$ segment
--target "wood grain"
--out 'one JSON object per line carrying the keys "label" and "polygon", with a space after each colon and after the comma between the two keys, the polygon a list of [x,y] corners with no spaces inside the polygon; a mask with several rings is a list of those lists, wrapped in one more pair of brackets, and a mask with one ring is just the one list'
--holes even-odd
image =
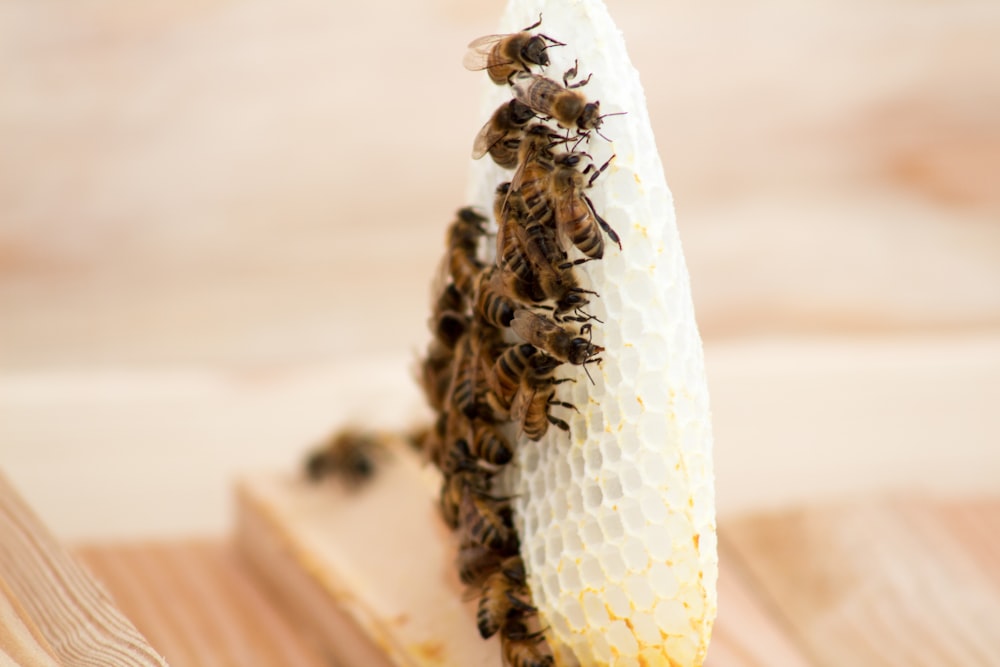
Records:
{"label": "wood grain", "polygon": [[48,666],[103,665],[118,667],[166,666],[165,662],[114,604],[109,595],[93,578],[47,531],[30,509],[0,474],[0,663],[5,665]]}
{"label": "wood grain", "polygon": [[121,607],[152,642],[163,650],[172,667],[282,667],[288,665],[307,667],[328,667],[331,663],[300,627],[278,609],[229,543],[218,541],[171,541],[91,544],[78,547],[76,553],[113,594]]}
{"label": "wood grain", "polygon": [[[731,522],[724,538],[730,552],[743,564],[763,598],[782,620],[790,638],[802,647],[816,666],[853,665],[1000,665],[1000,590],[996,584],[995,536],[984,545],[981,527],[997,522],[999,504],[989,503],[985,512],[963,509],[940,509],[926,501],[907,499],[888,502],[868,502],[833,508],[805,509]],[[967,517],[967,526],[952,520],[955,515]]]}
{"label": "wood grain", "polygon": [[[463,593],[453,565],[455,547],[434,511],[433,492],[421,480],[413,481],[414,469],[403,474],[394,465],[381,473],[386,476],[353,496],[333,484],[316,486],[277,476],[251,478],[239,486],[237,543],[265,587],[306,633],[320,637],[328,653],[342,655],[348,647],[383,646],[387,665],[430,667],[501,664],[496,638],[484,643],[475,633],[475,607],[457,602]],[[720,613],[708,659],[708,667],[812,666],[738,570],[730,565],[720,581]],[[390,508],[386,518],[372,523],[370,510],[376,506]],[[370,660],[344,659],[346,665],[376,664]],[[409,489],[418,493],[405,495],[400,486],[409,478]],[[721,562],[732,561],[723,553]]]}
{"label": "wood grain", "polygon": [[[814,507],[797,512],[761,513],[720,523],[720,611],[705,667],[879,667],[883,665],[994,665],[1000,626],[995,614],[1000,595],[997,565],[1000,561],[1000,499],[970,499],[963,502],[874,498],[850,505]],[[301,578],[295,589],[275,587],[275,581],[292,581],[289,572],[268,573],[240,558],[231,543],[187,542],[91,545],[78,551],[83,559],[103,579],[139,628],[165,652],[173,665],[243,665],[251,654],[255,665],[269,667],[290,664],[316,667],[344,652],[344,638],[319,628],[329,610],[314,600],[302,615],[302,586],[329,603],[331,595],[316,581],[321,561],[304,568],[292,558],[288,564]],[[326,486],[315,490],[316,512],[339,513],[345,498],[336,487]],[[366,547],[334,527],[336,518],[327,525],[331,548],[349,544],[348,551]],[[290,554],[287,529],[271,546],[278,553]],[[409,545],[407,564],[419,557],[420,545]],[[379,664],[350,658],[344,666]]]}

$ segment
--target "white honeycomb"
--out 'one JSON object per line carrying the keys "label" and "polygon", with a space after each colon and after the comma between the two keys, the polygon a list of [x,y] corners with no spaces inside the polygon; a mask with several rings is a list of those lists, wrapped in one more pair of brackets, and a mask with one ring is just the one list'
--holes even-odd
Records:
{"label": "white honeycomb", "polygon": [[[539,31],[568,45],[548,50],[552,63],[545,73],[557,81],[578,57],[581,78],[592,72],[591,82],[582,89],[590,99],[600,99],[602,114],[625,110],[628,115],[608,117],[601,129],[614,143],[594,136],[586,148],[599,166],[614,152],[615,159],[589,192],[596,208],[621,236],[623,251],[608,241],[604,259],[580,265],[581,280],[601,294],[587,310],[604,322],[595,326],[594,342],[605,347],[602,366],[590,365],[593,384],[576,366],[567,371],[577,382],[560,384],[560,398],[576,404],[579,414],[560,407],[552,409],[571,424],[571,436],[553,427],[539,443],[520,438],[516,460],[504,480],[507,492],[515,496],[515,513],[531,588],[558,665],[702,665],[716,612],[717,559],[710,415],[701,341],[696,327],[687,273],[668,190],[650,126],[642,87],[627,55],[623,39],[600,0],[510,0],[498,32],[514,32],[544,16]],[[511,176],[486,158],[472,164],[469,201],[491,212],[494,187]],[[509,89],[486,82],[482,119],[511,96]]]}

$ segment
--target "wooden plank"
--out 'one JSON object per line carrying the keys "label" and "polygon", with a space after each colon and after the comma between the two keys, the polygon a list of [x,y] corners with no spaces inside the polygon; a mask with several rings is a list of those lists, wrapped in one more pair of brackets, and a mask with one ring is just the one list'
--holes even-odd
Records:
{"label": "wooden plank", "polygon": [[981,565],[940,521],[933,521],[934,506],[921,500],[892,500],[822,509],[805,509],[730,522],[727,542],[788,629],[792,639],[801,645],[815,665],[977,665],[1000,664],[1000,599],[993,581]]}
{"label": "wooden plank", "polygon": [[107,587],[139,629],[163,650],[173,667],[239,667],[252,664],[258,667],[323,667],[331,664],[293,621],[280,613],[257,583],[231,544],[218,541],[175,541],[166,543],[95,544],[78,547],[77,554]]}
{"label": "wooden plank", "polygon": [[347,665],[386,665],[414,667],[440,667],[446,665],[500,665],[500,647],[496,636],[484,642],[477,633],[474,601],[463,602],[463,589],[454,565],[455,546],[437,513],[435,482],[411,452],[395,447],[391,459],[384,462],[374,480],[354,493],[334,483],[315,485],[283,476],[266,476],[243,481],[238,487],[237,544],[254,571],[294,619],[324,643],[324,649]]}
{"label": "wooden plank", "polygon": [[165,666],[165,662],[113,603],[109,595],[93,578],[48,532],[30,509],[0,474],[0,663],[7,665],[107,665],[116,667]]}
{"label": "wooden plank", "polygon": [[[339,655],[355,645],[381,647],[386,657],[376,664],[407,665],[500,665],[500,653],[495,638],[485,643],[476,635],[473,604],[460,602],[463,590],[454,571],[454,544],[436,515],[434,489],[415,460],[400,451],[370,486],[353,495],[333,483],[316,486],[278,476],[248,479],[239,486],[237,543],[258,576],[295,621],[312,634],[322,637],[328,652]],[[725,568],[720,583],[720,615],[707,663],[708,667],[761,667],[778,664],[788,667],[813,666],[785,635],[785,629],[775,622],[738,570]],[[344,664],[373,664],[377,663],[345,659]],[[724,552],[722,562],[732,561]]]}

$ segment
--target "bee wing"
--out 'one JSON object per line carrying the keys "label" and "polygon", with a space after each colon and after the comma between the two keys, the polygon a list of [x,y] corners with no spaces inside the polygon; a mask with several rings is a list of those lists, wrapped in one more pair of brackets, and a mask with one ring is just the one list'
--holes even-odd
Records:
{"label": "bee wing", "polygon": [[515,76],[511,82],[513,95],[517,100],[537,113],[544,113],[544,110],[540,110],[531,104],[530,99],[529,90],[531,86],[537,78],[542,78],[532,74],[522,73]]}
{"label": "bee wing", "polygon": [[473,71],[479,71],[487,68],[488,59],[495,46],[508,35],[504,34],[493,34],[484,36],[476,39],[469,43],[467,51],[463,59],[463,66],[467,69]]}
{"label": "bee wing", "polygon": [[534,160],[537,150],[537,146],[533,143],[526,148],[523,156],[519,156],[519,162],[517,168],[512,176],[510,192],[516,192],[520,191],[523,180],[525,167]]}
{"label": "bee wing", "polygon": [[476,160],[480,159],[489,152],[492,148],[506,137],[506,132],[493,132],[493,118],[491,117],[476,135],[473,146],[471,157]]}
{"label": "bee wing", "polygon": [[534,339],[532,322],[537,319],[537,315],[529,310],[520,307],[515,313],[510,325],[511,329],[526,342],[530,342]]}

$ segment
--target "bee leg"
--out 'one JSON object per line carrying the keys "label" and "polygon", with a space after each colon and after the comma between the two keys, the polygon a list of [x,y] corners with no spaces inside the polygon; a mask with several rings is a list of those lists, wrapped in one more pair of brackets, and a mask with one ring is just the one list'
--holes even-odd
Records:
{"label": "bee leg", "polygon": [[586,257],[558,265],[559,270],[564,270],[572,267],[578,265],[591,261],[596,258]]}
{"label": "bee leg", "polygon": [[511,609],[519,612],[532,613],[538,610],[534,606],[526,602],[518,596],[514,594],[510,591],[506,591],[506,596],[513,608]]}
{"label": "bee leg", "polygon": [[596,211],[592,202],[588,196],[584,195],[584,198],[586,202],[598,223],[611,240],[617,244],[620,250],[622,249],[622,245],[619,236],[609,224]]}
{"label": "bee leg", "polygon": [[563,74],[563,82],[565,87],[568,88],[574,87],[569,84],[569,80],[575,78],[578,72],[578,59],[574,61],[574,65]]}
{"label": "bee leg", "polygon": [[[585,187],[588,188],[592,187],[595,180],[605,171],[616,156],[614,153],[600,168],[596,168],[592,162],[582,171],[583,176],[593,171]],[[587,154],[588,158],[592,159],[591,155]]]}
{"label": "bee leg", "polygon": [[564,431],[569,431],[570,429],[568,423],[551,415],[547,415],[548,422]]}
{"label": "bee leg", "polygon": [[548,406],[558,406],[568,408],[573,410],[579,414],[578,408],[573,404],[565,401],[558,401],[553,398],[548,401]]}
{"label": "bee leg", "polygon": [[526,32],[538,27],[542,22],[542,13],[540,12],[537,22],[527,27],[523,28],[521,32]]}
{"label": "bee leg", "polygon": [[577,70],[578,64],[575,60],[573,67],[564,74],[563,80],[567,89],[573,89],[585,86],[589,82],[592,77],[592,73],[587,76],[584,80],[571,84],[568,83],[568,79],[576,78],[577,74]]}

